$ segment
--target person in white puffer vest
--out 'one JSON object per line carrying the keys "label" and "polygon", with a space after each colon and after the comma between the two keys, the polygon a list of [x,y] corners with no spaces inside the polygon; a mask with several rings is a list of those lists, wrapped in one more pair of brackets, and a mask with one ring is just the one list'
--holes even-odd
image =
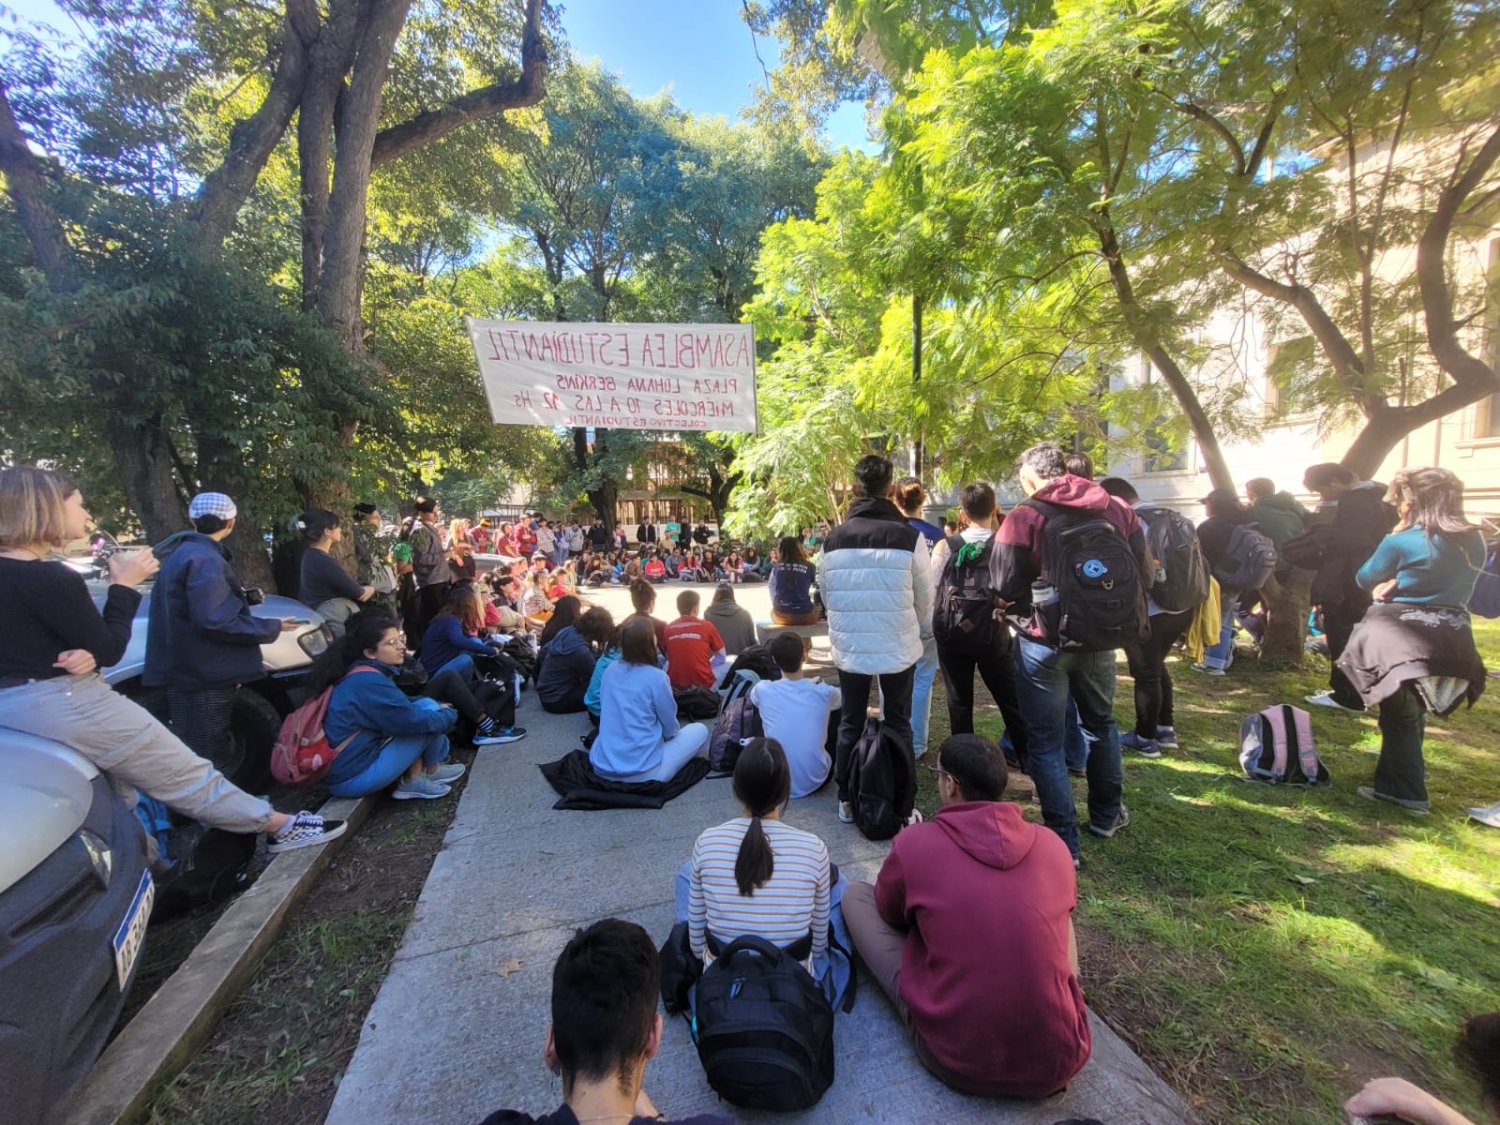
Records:
{"label": "person in white puffer vest", "polygon": [[833,528],[824,544],[818,585],[827,611],[833,661],[838,671],[842,708],[834,764],[842,822],[852,822],[848,785],[852,752],[864,728],[872,678],[879,677],[885,727],[911,746],[913,673],[932,627],[933,587],[927,543],[890,500],[894,468],[889,460],[873,455],[862,458],[853,469],[856,498],[842,523]]}

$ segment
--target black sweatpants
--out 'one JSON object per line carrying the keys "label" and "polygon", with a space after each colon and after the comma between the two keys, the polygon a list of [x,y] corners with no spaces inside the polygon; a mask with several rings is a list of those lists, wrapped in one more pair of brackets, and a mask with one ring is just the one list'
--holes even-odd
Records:
{"label": "black sweatpants", "polygon": [[970,734],[974,732],[973,717],[975,692],[974,679],[976,671],[999,708],[1018,761],[1026,761],[1026,735],[1017,695],[1014,657],[1008,644],[1002,649],[981,655],[954,651],[938,644],[938,660],[946,695],[951,734]]}
{"label": "black sweatpants", "polygon": [[1135,733],[1142,738],[1155,740],[1158,727],[1174,726],[1173,684],[1164,659],[1191,624],[1195,610],[1174,613],[1160,613],[1150,617],[1150,635],[1148,639],[1125,649],[1129,670],[1134,682]]}

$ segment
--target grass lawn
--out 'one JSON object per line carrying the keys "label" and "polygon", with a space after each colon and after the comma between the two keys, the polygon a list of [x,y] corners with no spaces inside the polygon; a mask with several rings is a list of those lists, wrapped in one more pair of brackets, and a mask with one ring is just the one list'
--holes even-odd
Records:
{"label": "grass lawn", "polygon": [[[1240,780],[1236,734],[1242,717],[1273,702],[1293,702],[1326,684],[1326,661],[1298,673],[1262,671],[1243,657],[1228,677],[1211,679],[1173,664],[1180,748],[1155,761],[1125,754],[1125,789],[1133,823],[1111,841],[1085,836],[1078,921],[1084,988],[1091,1003],[1208,1122],[1342,1121],[1337,1107],[1368,1078],[1390,1073],[1408,1077],[1481,1120],[1475,1086],[1453,1065],[1450,1046],[1464,1017],[1500,1009],[1500,832],[1466,819],[1463,808],[1500,801],[1500,681],[1475,708],[1429,723],[1425,751],[1433,813],[1425,818],[1359,798],[1355,786],[1369,784],[1380,742],[1374,718],[1309,706],[1332,786],[1310,790],[1267,787]],[[1500,623],[1485,623],[1476,631],[1489,668],[1500,668]],[[1133,724],[1130,682],[1121,660],[1116,712],[1123,729]],[[932,746],[947,735],[947,719],[939,681],[932,710]],[[921,769],[920,806],[930,815],[936,804],[934,774]],[[992,707],[976,721],[980,732],[998,738],[1001,722]],[[1083,781],[1074,786],[1082,810]]]}

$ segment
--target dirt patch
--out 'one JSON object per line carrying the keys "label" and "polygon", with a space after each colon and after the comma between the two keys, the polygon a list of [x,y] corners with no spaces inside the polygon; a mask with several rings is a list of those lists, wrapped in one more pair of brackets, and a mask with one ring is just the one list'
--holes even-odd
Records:
{"label": "dirt patch", "polygon": [[[323,1122],[333,1100],[338,1080],[357,1046],[363,1020],[398,948],[433,861],[452,818],[465,777],[447,799],[429,802],[383,801],[322,876],[242,996],[224,1017],[207,1047],[153,1102],[148,1120],[154,1123],[213,1123],[217,1125],[258,1125],[269,1120],[289,1125]],[[472,762],[473,751],[454,751],[457,761]]]}

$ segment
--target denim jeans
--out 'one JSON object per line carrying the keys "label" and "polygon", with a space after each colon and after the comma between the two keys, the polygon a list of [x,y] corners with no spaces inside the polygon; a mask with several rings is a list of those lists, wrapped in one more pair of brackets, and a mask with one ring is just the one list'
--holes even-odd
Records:
{"label": "denim jeans", "polygon": [[1233,662],[1234,650],[1233,642],[1236,619],[1236,600],[1239,592],[1230,590],[1221,590],[1221,616],[1220,639],[1218,643],[1207,648],[1203,660],[1204,667],[1228,671]]}
{"label": "denim jeans", "polygon": [[1045,824],[1061,837],[1075,856],[1079,854],[1077,814],[1067,771],[1065,747],[1069,698],[1076,703],[1083,731],[1091,740],[1086,763],[1089,821],[1102,828],[1112,826],[1120,814],[1123,779],[1118,730],[1112,713],[1115,688],[1115,652],[1064,653],[1052,647],[1023,637],[1017,639],[1018,697],[1027,722],[1028,772],[1033,779]]}
{"label": "denim jeans", "polygon": [[477,671],[472,654],[461,652],[438,668],[432,674],[434,678],[450,670],[458,673],[467,684],[472,684],[477,678]]}
{"label": "denim jeans", "polygon": [[930,637],[924,641],[923,654],[915,666],[912,690],[912,703],[911,720],[914,753],[919,756],[925,752],[927,745],[932,691],[939,664],[935,639]]}
{"label": "denim jeans", "polygon": [[444,733],[407,735],[393,738],[381,747],[374,758],[359,773],[327,787],[331,795],[342,798],[357,798],[376,793],[396,783],[420,757],[425,768],[435,767],[448,757],[449,741]]}

